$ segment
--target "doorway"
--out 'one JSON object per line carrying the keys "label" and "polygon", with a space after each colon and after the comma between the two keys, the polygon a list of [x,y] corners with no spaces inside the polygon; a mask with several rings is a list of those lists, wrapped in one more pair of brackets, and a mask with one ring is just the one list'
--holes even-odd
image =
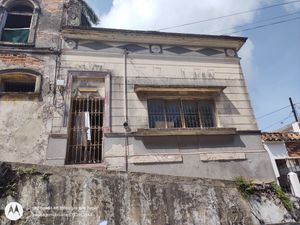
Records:
{"label": "doorway", "polygon": [[100,98],[92,97],[76,97],[71,99],[70,118],[69,123],[68,138],[67,155],[66,160],[66,164],[90,164],[101,163],[102,159],[102,145],[103,129],[104,107],[104,100]]}

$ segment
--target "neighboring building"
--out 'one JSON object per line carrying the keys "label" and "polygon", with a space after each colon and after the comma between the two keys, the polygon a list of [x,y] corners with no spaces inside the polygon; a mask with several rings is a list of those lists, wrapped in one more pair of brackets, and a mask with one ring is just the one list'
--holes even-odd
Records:
{"label": "neighboring building", "polygon": [[206,177],[218,179],[230,179],[239,175],[261,179],[273,180],[274,176],[268,154],[263,148],[249,99],[238,55],[239,50],[247,39],[238,37],[134,31],[84,27],[87,23],[76,1],[65,2],[56,0],[2,0],[1,16],[2,20],[0,55],[1,96],[0,105],[0,142],[1,160],[43,164],[96,166],[112,169],[184,176]]}
{"label": "neighboring building", "polygon": [[299,123],[294,123],[296,122],[289,124],[283,127],[276,130],[275,132],[285,133],[292,132],[296,132],[300,133],[300,128]]}
{"label": "neighboring building", "polygon": [[299,123],[293,123],[291,127],[294,129],[290,132],[283,132],[263,133],[262,136],[263,143],[265,148],[268,152],[270,156],[274,172],[280,186],[285,190],[290,192],[290,184],[288,180],[288,176],[287,176],[289,172],[293,172],[297,174],[300,180],[300,140]]}

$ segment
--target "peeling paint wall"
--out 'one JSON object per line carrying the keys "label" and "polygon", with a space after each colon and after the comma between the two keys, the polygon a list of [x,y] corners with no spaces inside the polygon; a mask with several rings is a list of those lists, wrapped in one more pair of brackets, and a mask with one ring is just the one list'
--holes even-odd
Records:
{"label": "peeling paint wall", "polygon": [[53,92],[56,60],[56,56],[50,56],[30,54],[23,54],[15,56],[3,55],[0,54],[0,69],[9,71],[15,69],[23,70],[21,69],[30,69],[37,72],[42,75],[41,92],[38,96],[33,97],[26,94],[22,95],[5,94],[0,97],[0,127],[2,128],[0,131],[0,145],[1,159],[4,160],[17,162],[42,163],[45,161],[45,157],[49,134],[51,130],[51,126],[48,126],[52,123],[54,108],[52,103],[53,99]]}
{"label": "peeling paint wall", "polygon": [[[21,44],[15,45],[12,43],[2,43],[0,47],[0,72],[5,70],[8,74],[11,71],[33,71],[41,76],[41,93],[34,96],[26,94],[1,94],[0,99],[0,150],[1,160],[8,161],[19,162],[36,163],[41,164],[45,162],[49,135],[51,131],[51,124],[57,108],[53,105],[54,99],[54,91],[58,57],[57,51],[60,47],[60,31],[63,9],[63,0],[33,0],[38,8],[38,20],[33,44]],[[11,1],[1,0],[0,5],[9,3]]]}

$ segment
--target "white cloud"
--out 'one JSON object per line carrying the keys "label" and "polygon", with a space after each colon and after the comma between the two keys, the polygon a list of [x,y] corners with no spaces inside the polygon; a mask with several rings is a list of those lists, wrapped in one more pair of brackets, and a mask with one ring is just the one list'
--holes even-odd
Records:
{"label": "white cloud", "polygon": [[253,43],[249,38],[246,43],[244,45],[239,52],[239,56],[242,58],[241,62],[244,74],[247,81],[254,81],[252,80],[251,80],[254,76],[253,77],[254,73],[253,59],[255,47]]}
{"label": "white cloud", "polygon": [[[101,27],[119,28],[128,29],[155,30],[167,27],[206,19],[248,10],[256,8],[260,6],[262,2],[266,2],[266,0],[254,0],[250,1],[230,0],[191,0],[187,1],[179,0],[113,0],[113,6],[109,12],[102,17]],[[248,13],[219,20],[171,29],[165,31],[180,32],[205,33],[214,33],[214,31],[222,30],[225,28],[229,28],[251,22],[256,14],[254,13]]]}
{"label": "white cloud", "polygon": [[[158,30],[163,28],[206,19],[209,18],[213,18],[258,8],[264,3],[270,3],[269,0],[253,0],[249,1],[231,0],[191,0],[187,1],[179,0],[113,0],[113,6],[107,14],[102,16],[100,26],[103,27],[129,29],[152,30]],[[195,33],[206,34],[226,34],[234,31],[234,27],[250,23],[254,20],[257,13],[253,12],[203,23],[199,23],[189,26],[184,26],[162,31]],[[254,45],[249,39],[246,44],[242,49],[240,53],[245,74],[246,74],[248,79],[250,78],[253,73],[252,56],[253,58]]]}
{"label": "white cloud", "polygon": [[[283,7],[287,10],[285,11],[287,11],[292,13],[300,9],[300,2],[296,2],[292,4],[288,4]],[[285,2],[290,2],[290,0],[285,0]]]}
{"label": "white cloud", "polygon": [[[266,5],[275,4],[273,0],[253,0],[249,1],[233,0],[190,0],[186,1],[180,0],[113,0],[113,5],[110,11],[106,14],[102,15],[100,27],[127,29],[148,30],[159,30],[162,28],[213,18],[231,14],[239,12],[252,10]],[[253,22],[256,16],[264,11],[247,13],[239,15],[202,23],[197,23],[189,26],[185,26],[164,30],[162,31],[171,32],[179,32],[207,34],[229,34],[234,31],[236,26],[241,26]],[[244,72],[249,81],[254,73],[252,61],[255,47],[253,42],[249,39],[240,52],[240,56],[242,57],[242,61]],[[300,6],[300,4],[285,5],[287,11],[296,9],[291,7]]]}

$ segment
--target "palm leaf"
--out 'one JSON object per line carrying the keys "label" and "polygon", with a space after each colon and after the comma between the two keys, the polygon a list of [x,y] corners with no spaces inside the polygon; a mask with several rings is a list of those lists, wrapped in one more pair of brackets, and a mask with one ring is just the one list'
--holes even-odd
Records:
{"label": "palm leaf", "polygon": [[78,0],[78,2],[82,7],[82,11],[85,16],[89,19],[89,21],[95,25],[97,25],[99,23],[99,19],[95,12],[85,1],[86,0]]}

